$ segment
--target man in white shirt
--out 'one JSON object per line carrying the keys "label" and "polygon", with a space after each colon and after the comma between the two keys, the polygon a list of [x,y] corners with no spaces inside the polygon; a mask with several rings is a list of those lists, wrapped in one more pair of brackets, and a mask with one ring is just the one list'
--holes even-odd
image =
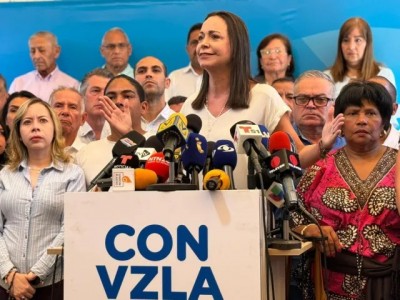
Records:
{"label": "man in white shirt", "polygon": [[105,119],[103,114],[101,111],[101,105],[99,100],[104,94],[104,90],[108,82],[114,75],[106,69],[101,68],[97,68],[86,74],[82,80],[80,88],[80,92],[83,96],[85,105],[84,107],[87,114],[86,122],[80,127],[78,134],[81,141],[86,144],[99,139],[107,137],[111,133],[109,124]]}
{"label": "man in white shirt", "polygon": [[102,109],[104,116],[109,122],[111,129],[110,135],[106,137],[88,144],[79,151],[76,157],[77,164],[81,166],[84,171],[87,185],[91,182],[102,169],[112,158],[112,150],[116,142],[125,134],[133,130],[145,136],[145,131],[141,128],[140,117],[142,104],[145,100],[145,95],[142,86],[136,80],[131,77],[122,74],[116,76],[111,79],[104,92],[104,96],[101,97]]}
{"label": "man in white shirt", "polygon": [[61,71],[58,67],[56,62],[61,52],[61,48],[58,44],[57,37],[50,32],[45,31],[41,31],[32,35],[29,40],[29,51],[35,70],[15,78],[11,84],[9,90],[9,94],[17,91],[26,90],[34,94],[34,95],[47,102],[49,101],[49,97],[53,90],[61,86],[79,88],[79,82],[75,79]]}
{"label": "man in white shirt", "polygon": [[134,71],[129,63],[129,59],[132,54],[132,46],[129,40],[128,36],[122,28],[114,27],[107,31],[104,35],[102,40],[102,44],[100,48],[101,54],[105,60],[105,65],[102,67],[109,71],[115,76],[120,74],[124,74],[133,78],[134,76]]}
{"label": "man in white shirt", "polygon": [[189,31],[187,38],[186,51],[190,60],[189,66],[172,71],[169,75],[170,81],[171,82],[169,87],[166,91],[166,100],[168,100],[175,96],[181,96],[188,97],[194,93],[199,90],[201,84],[203,71],[197,60],[196,49],[198,42],[199,33],[202,25],[202,23],[197,23],[192,26]]}
{"label": "man in white shirt", "polygon": [[146,101],[141,105],[143,106],[142,113],[142,128],[150,134],[156,134],[158,128],[161,123],[168,119],[171,114],[174,113],[167,104],[165,98],[165,91],[169,86],[170,81],[167,77],[167,71],[163,62],[155,57],[149,56],[144,58],[143,58],[136,64],[135,71],[135,79],[143,86]]}
{"label": "man in white shirt", "polygon": [[62,127],[62,134],[65,140],[66,150],[75,158],[75,155],[85,144],[81,142],[77,134],[80,127],[85,121],[87,115],[84,109],[84,104],[82,96],[77,89],[69,87],[59,87],[53,91],[53,92],[50,96],[50,104],[51,106],[57,114]]}

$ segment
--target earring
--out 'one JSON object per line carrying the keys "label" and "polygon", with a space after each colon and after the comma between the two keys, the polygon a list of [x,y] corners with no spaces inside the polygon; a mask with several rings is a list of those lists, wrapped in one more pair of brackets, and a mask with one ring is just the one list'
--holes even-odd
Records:
{"label": "earring", "polygon": [[385,130],[383,130],[380,135],[381,138],[386,136],[387,135],[387,131]]}

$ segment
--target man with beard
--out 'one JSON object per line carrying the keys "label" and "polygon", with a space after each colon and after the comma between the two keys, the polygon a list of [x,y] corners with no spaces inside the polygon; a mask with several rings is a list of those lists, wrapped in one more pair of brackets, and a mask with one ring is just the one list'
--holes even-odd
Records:
{"label": "man with beard", "polygon": [[169,75],[170,81],[171,81],[170,86],[166,91],[166,99],[168,100],[175,96],[183,96],[188,97],[195,93],[195,92],[199,90],[201,84],[203,71],[197,60],[196,49],[198,42],[199,33],[202,25],[202,23],[197,23],[192,26],[189,31],[187,38],[186,51],[188,55],[190,60],[190,64],[186,67],[172,71]]}
{"label": "man with beard", "polygon": [[58,44],[57,37],[50,32],[45,31],[41,31],[32,35],[29,40],[29,50],[31,59],[35,68],[35,70],[15,78],[10,86],[9,93],[10,94],[16,91],[27,90],[48,103],[49,99],[49,96],[55,88],[62,86],[78,88],[80,83],[75,79],[61,71],[58,67],[56,61],[61,53],[61,48]]}
{"label": "man with beard", "polygon": [[102,44],[100,48],[101,54],[105,60],[105,65],[102,67],[109,71],[115,76],[120,74],[124,74],[133,78],[134,77],[134,73],[133,69],[129,63],[129,59],[132,53],[132,46],[126,33],[120,28],[114,27],[107,31],[104,35],[102,40]]}
{"label": "man with beard", "polygon": [[59,87],[53,91],[53,92],[50,96],[50,104],[51,106],[57,114],[62,126],[62,133],[64,138],[68,153],[75,157],[75,155],[84,145],[77,136],[80,126],[84,123],[87,115],[84,109],[84,105],[83,98],[79,92],[79,91],[74,88],[68,87]]}
{"label": "man with beard", "polygon": [[165,64],[155,57],[150,56],[143,58],[136,64],[135,71],[135,78],[142,86],[145,92],[145,102],[142,103],[142,128],[150,134],[155,134],[157,131],[160,124],[168,119],[169,117],[174,111],[170,109],[165,100],[165,89],[169,88],[170,81],[167,77],[167,72]]}
{"label": "man with beard", "polygon": [[[294,102],[292,108],[293,126],[304,145],[309,145],[318,143],[322,136],[322,130],[328,115],[329,110],[333,107],[334,103],[335,87],[334,83],[325,73],[315,70],[311,70],[303,73],[296,79],[294,87]],[[338,137],[333,147],[335,149],[344,146],[345,142],[342,137]]]}

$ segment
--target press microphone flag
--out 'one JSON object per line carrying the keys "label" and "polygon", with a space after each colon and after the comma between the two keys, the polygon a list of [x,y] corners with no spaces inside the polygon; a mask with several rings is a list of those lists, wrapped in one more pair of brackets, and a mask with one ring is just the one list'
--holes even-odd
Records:
{"label": "press microphone flag", "polygon": [[251,143],[254,141],[255,143],[259,143],[261,144],[262,137],[263,137],[260,129],[258,125],[241,124],[237,124],[239,125],[236,125],[236,130],[234,136],[234,141],[236,142],[237,148],[236,146],[237,152],[237,153],[242,154],[246,154],[246,149],[245,151],[244,144],[247,143]]}
{"label": "press microphone flag", "polygon": [[199,187],[198,173],[202,171],[204,167],[206,161],[207,153],[207,142],[204,136],[196,133],[190,133],[189,137],[188,137],[186,146],[184,147],[182,152],[181,159],[184,168],[191,176],[191,183]]}
{"label": "press microphone flag", "polygon": [[302,175],[302,168],[301,170],[298,154],[290,151],[291,147],[290,139],[287,133],[278,131],[272,134],[270,140],[270,147],[271,155],[267,162],[269,174],[278,181],[282,183],[284,191],[285,200],[288,208],[292,208],[298,204],[297,194],[294,183],[294,179]]}
{"label": "press microphone flag", "polygon": [[215,144],[215,148],[212,159],[214,168],[224,170],[228,175],[230,179],[231,185],[231,189],[235,189],[234,181],[233,172],[237,164],[237,154],[233,143],[229,140],[218,140]]}
{"label": "press microphone flag", "polygon": [[156,136],[163,142],[164,146],[163,152],[167,161],[173,161],[173,157],[175,149],[184,145],[189,134],[189,131],[186,125],[187,123],[186,117],[180,113],[175,113],[170,116],[170,118],[164,122],[160,124]]}

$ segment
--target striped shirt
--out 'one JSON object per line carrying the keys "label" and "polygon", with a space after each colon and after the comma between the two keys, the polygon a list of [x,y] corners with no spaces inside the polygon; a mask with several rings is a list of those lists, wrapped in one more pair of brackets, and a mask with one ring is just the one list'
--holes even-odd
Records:
{"label": "striped shirt", "polygon": [[[41,171],[35,189],[31,185],[30,176],[26,161],[22,161],[17,171],[12,171],[6,166],[0,172],[0,275],[2,279],[15,266],[20,273],[28,273],[32,271],[44,281],[44,285],[50,285],[52,281],[52,273],[54,269],[55,255],[47,255],[47,249],[51,247],[63,246],[64,240],[64,193],[86,191],[85,182],[83,170],[78,165],[60,163],[51,165]],[[61,280],[61,265],[57,267],[56,281]],[[0,284],[3,288],[7,288],[3,280],[0,280]]]}

